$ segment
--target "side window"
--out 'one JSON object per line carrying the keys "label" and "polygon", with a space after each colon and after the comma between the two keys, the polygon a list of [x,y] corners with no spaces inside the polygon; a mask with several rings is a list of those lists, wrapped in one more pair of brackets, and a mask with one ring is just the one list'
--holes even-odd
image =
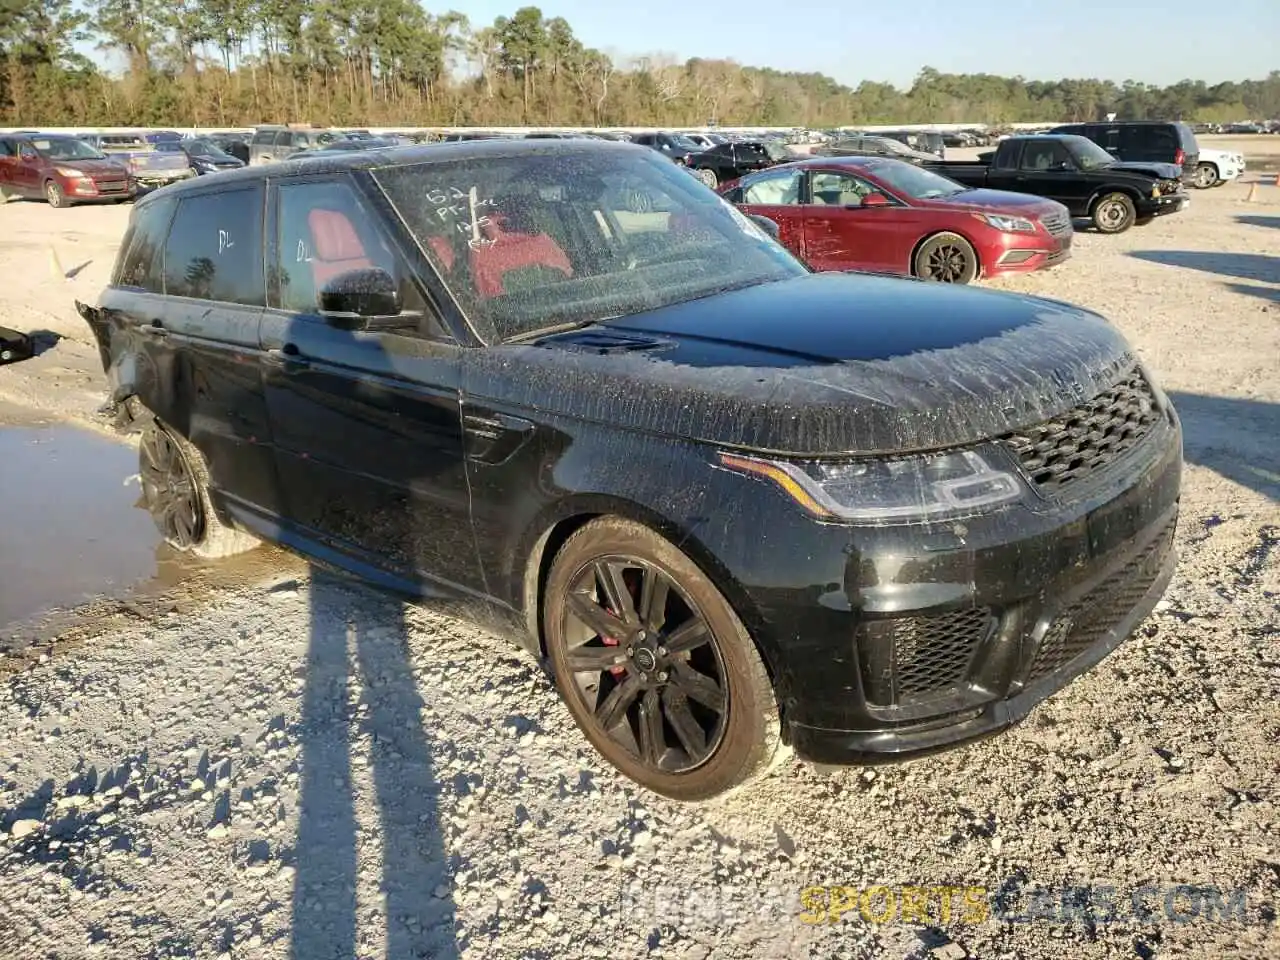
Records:
{"label": "side window", "polygon": [[[314,314],[319,310],[319,295],[325,284],[347,271],[375,268],[384,270],[398,281],[404,311],[430,314],[417,288],[378,228],[374,215],[367,210],[349,184],[339,181],[284,183],[278,188],[278,264],[275,272],[279,282],[278,308],[297,313]],[[423,333],[438,338],[446,336],[441,327],[425,320]]]}
{"label": "side window", "polygon": [[776,173],[759,178],[744,186],[743,193],[743,203],[751,205],[793,205],[799,203],[802,173],[797,170]]}
{"label": "side window", "polygon": [[1147,148],[1151,157],[1171,162],[1179,147],[1179,141],[1175,129],[1169,125],[1157,125],[1149,128],[1147,132]]}
{"label": "side window", "polygon": [[11,157],[16,156],[16,149],[13,142],[7,139],[0,139],[0,156],[7,157]]}
{"label": "side window", "polygon": [[1043,171],[1051,170],[1057,165],[1067,160],[1067,155],[1064,147],[1056,141],[1030,141],[1025,146],[1024,157],[1022,165],[1024,169]]}
{"label": "side window", "polygon": [[865,180],[849,174],[827,171],[818,171],[811,174],[811,184],[812,202],[816,205],[845,206],[859,206],[867,193],[878,192],[874,186]]}
{"label": "side window", "polygon": [[289,130],[278,131],[273,142],[274,147],[277,151],[288,148],[293,144],[294,138],[293,134]]}
{"label": "side window", "polygon": [[1006,141],[997,148],[992,167],[998,170],[1015,170],[1020,168],[1024,145],[1017,141]]}
{"label": "side window", "polygon": [[170,200],[159,198],[135,210],[122,243],[116,274],[112,279],[113,286],[133,288],[159,294],[164,293],[163,272],[163,256],[165,236],[173,213],[174,203]]}
{"label": "side window", "polygon": [[262,146],[271,145],[275,140],[277,131],[270,129],[256,131],[252,138],[251,143],[252,146]]}
{"label": "side window", "polygon": [[167,295],[256,306],[265,305],[265,280],[263,261],[261,190],[255,187],[192,197],[180,200],[166,246],[164,267],[165,291]]}

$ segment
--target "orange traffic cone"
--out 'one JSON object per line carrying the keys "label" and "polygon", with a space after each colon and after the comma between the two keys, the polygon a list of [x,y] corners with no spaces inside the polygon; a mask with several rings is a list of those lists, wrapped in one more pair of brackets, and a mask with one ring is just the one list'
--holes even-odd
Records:
{"label": "orange traffic cone", "polygon": [[1274,185],[1280,187],[1280,173],[1278,173],[1275,178]]}

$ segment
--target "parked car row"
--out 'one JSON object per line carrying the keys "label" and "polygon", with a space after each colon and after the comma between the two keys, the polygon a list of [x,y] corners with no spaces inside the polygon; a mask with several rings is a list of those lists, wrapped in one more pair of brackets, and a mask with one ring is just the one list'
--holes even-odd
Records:
{"label": "parked car row", "polygon": [[[98,342],[120,428],[140,432],[141,499],[172,548],[221,557],[269,540],[412,597],[449,598],[545,660],[582,735],[624,775],[682,801],[715,797],[766,772],[785,745],[816,763],[865,763],[920,755],[1002,731],[1113,651],[1157,603],[1174,570],[1182,439],[1176,412],[1115,326],[1092,312],[1031,296],[808,268],[740,211],[653,150],[583,138],[459,143],[335,153],[326,164],[257,165],[190,180],[142,198],[132,212],[110,284],[98,302],[76,304]],[[946,178],[895,159],[813,159],[743,179],[786,177],[816,210],[973,220],[1013,238],[1007,248],[1046,257],[1059,204],[1018,194],[1019,208],[957,201]],[[804,239],[821,258],[834,242],[820,231]]]}
{"label": "parked car row", "polygon": [[816,271],[871,270],[954,284],[1056,266],[1070,257],[1075,220],[1105,234],[1115,234],[1185,209],[1190,202],[1185,186],[1202,187],[1241,175],[1245,166],[1241,156],[1204,154],[1184,123],[1071,124],[1051,133],[1007,137],[975,161],[945,161],[913,150],[885,137],[856,137],[826,145],[808,159],[774,163],[718,186],[722,195],[752,215],[767,219],[779,241]]}

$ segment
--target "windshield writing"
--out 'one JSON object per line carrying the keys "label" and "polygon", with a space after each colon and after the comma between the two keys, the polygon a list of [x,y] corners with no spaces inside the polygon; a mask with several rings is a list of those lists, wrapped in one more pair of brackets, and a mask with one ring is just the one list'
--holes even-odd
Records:
{"label": "windshield writing", "polygon": [[780,280],[808,273],[805,267],[736,210],[678,167],[649,150],[593,147],[551,155],[492,154],[464,162],[428,162],[381,169],[374,175],[466,313],[501,339],[528,337],[550,329],[645,311],[743,286]]}

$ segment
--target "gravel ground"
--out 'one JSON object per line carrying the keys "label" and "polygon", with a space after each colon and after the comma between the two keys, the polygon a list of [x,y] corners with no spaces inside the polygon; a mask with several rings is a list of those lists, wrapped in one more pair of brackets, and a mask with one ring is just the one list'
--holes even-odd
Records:
{"label": "gravel ground", "polygon": [[[1192,209],[1118,237],[1078,235],[1075,259],[1053,272],[997,284],[1080,303],[1112,316],[1155,370],[1185,419],[1187,460],[1178,574],[1160,608],[1127,645],[1004,736],[938,757],[874,770],[822,771],[791,761],[751,791],[693,808],[637,790],[594,758],[543,674],[506,639],[308,567],[270,548],[245,562],[200,567],[169,586],[59,614],[33,632],[42,643],[7,656],[0,705],[0,955],[7,957],[529,957],[1277,957],[1280,880],[1280,612],[1280,188],[1233,185],[1195,194]],[[28,412],[95,425],[103,378],[70,298],[92,296],[104,281],[127,210],[11,203],[0,209],[0,274],[6,278],[6,325],[63,336],[37,359],[0,370],[0,399]],[[856,900],[858,889],[927,887],[932,918],[884,923],[885,891]],[[1117,918],[1062,918],[1062,892],[1085,885],[1117,889]],[[1003,888],[998,916],[961,908],[967,902]],[[1229,916],[1209,918],[1215,898],[1177,885],[1218,888]],[[1142,889],[1155,916],[1133,915],[1129,894]],[[64,274],[88,262],[72,280],[52,278],[50,238]],[[937,888],[959,888],[944,919]],[[22,548],[0,541],[0,564]]]}

